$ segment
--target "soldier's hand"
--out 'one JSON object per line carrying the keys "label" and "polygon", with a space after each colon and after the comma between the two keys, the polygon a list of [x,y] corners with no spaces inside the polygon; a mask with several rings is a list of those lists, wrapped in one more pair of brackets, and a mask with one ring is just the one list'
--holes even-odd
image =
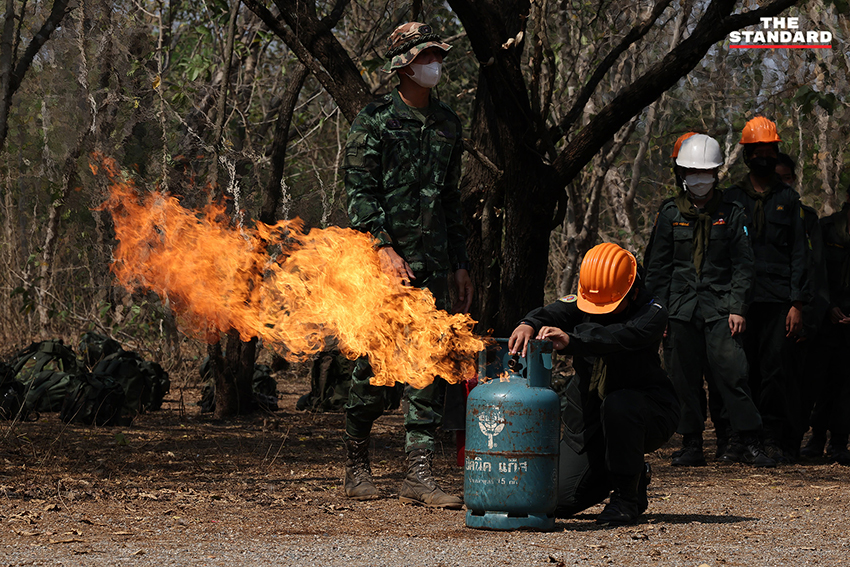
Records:
{"label": "soldier's hand", "polygon": [[452,308],[453,313],[468,313],[472,302],[473,294],[473,288],[470,276],[466,269],[461,269],[454,272],[454,281],[457,292],[457,299]]}
{"label": "soldier's hand", "polygon": [[731,334],[733,337],[744,332],[746,329],[746,321],[744,317],[740,315],[734,314],[729,314],[728,322]]}
{"label": "soldier's hand", "polygon": [[508,341],[508,350],[511,355],[516,355],[521,349],[521,354],[524,358],[526,355],[528,341],[534,337],[534,328],[527,324],[522,323],[512,333]]}
{"label": "soldier's hand", "polygon": [[540,330],[536,338],[539,340],[550,340],[553,344],[553,348],[556,350],[560,350],[566,347],[570,341],[569,335],[559,328],[544,326]]}
{"label": "soldier's hand", "polygon": [[846,324],[850,323],[850,317],[849,319],[837,305],[831,309],[829,313],[830,321],[834,324]]}
{"label": "soldier's hand", "polygon": [[792,305],[786,317],[785,325],[786,329],[786,337],[796,336],[802,329],[802,310],[796,305]]}
{"label": "soldier's hand", "polygon": [[409,285],[412,280],[416,279],[408,263],[391,247],[386,246],[379,249],[378,252],[382,270],[388,275],[395,277],[404,285]]}

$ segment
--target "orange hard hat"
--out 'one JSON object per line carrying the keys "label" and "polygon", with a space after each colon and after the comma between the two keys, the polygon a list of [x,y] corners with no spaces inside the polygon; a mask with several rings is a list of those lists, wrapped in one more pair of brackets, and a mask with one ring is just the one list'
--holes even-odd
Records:
{"label": "orange hard hat", "polygon": [[772,121],[762,116],[757,116],[746,123],[742,133],[742,137],[739,144],[770,143],[782,142],[777,133],[776,124]]}
{"label": "orange hard hat", "polygon": [[675,143],[672,155],[670,157],[674,159],[677,158],[681,147],[682,143],[689,138],[697,134],[697,132],[689,132],[679,137]]}
{"label": "orange hard hat", "polygon": [[635,257],[628,251],[613,243],[604,243],[594,247],[587,252],[582,262],[579,277],[578,292],[576,302],[580,310],[592,314],[607,314],[615,310],[626,296],[635,281],[637,273],[637,263]]}

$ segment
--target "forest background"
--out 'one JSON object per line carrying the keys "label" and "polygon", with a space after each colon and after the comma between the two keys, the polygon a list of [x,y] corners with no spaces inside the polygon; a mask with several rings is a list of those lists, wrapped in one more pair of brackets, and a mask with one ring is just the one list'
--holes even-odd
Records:
{"label": "forest background", "polygon": [[[39,338],[63,337],[71,343],[87,329],[101,332],[162,363],[171,374],[194,372],[207,347],[183,335],[167,301],[147,292],[130,293],[115,284],[109,270],[114,234],[109,213],[99,209],[109,189],[93,155],[114,158],[139,188],[174,192],[191,209],[224,198],[234,224],[302,217],[307,228],[346,225],[345,196],[339,166],[350,122],[363,105],[389,91],[396,80],[380,70],[387,34],[404,20],[428,21],[453,46],[437,94],[458,112],[465,130],[462,191],[476,293],[472,314],[480,332],[503,336],[526,311],[574,289],[579,258],[598,241],[615,241],[642,256],[658,204],[674,192],[670,153],[677,136],[693,130],[717,137],[726,156],[721,187],[744,173],[738,142],[743,124],[758,113],[777,121],[783,150],[797,160],[802,200],[823,215],[839,210],[848,184],[850,24],[847,0],[749,2],[673,0],[630,2],[615,0],[451,0],[447,2],[348,0],[204,0],[190,3],[179,0],[5,0],[0,47],[0,336],[4,355]],[[757,29],[762,16],[798,17],[802,29],[831,31],[832,49],[732,49],[726,37],[733,29]],[[232,375],[242,360],[254,360],[256,347],[223,330]]]}

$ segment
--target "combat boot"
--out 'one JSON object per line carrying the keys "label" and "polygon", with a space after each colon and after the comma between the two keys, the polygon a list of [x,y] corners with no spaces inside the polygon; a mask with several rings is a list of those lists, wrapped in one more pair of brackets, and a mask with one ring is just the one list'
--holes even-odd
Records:
{"label": "combat boot", "polygon": [[447,494],[438,487],[432,475],[431,466],[434,452],[424,449],[415,449],[408,454],[408,470],[399,492],[399,498],[401,502],[406,503],[420,504],[425,506],[449,509],[462,509],[463,503],[459,498]]}
{"label": "combat boot", "polygon": [[351,438],[346,435],[344,439],[347,451],[347,457],[344,480],[344,489],[346,496],[354,500],[370,500],[379,498],[379,493],[372,479],[368,450],[369,438],[359,439]]}
{"label": "combat boot", "polygon": [[781,448],[780,444],[775,440],[771,438],[766,438],[762,447],[763,451],[767,456],[775,461],[775,464],[779,465],[790,464],[791,460],[785,452]]}
{"label": "combat boot", "polygon": [[597,524],[609,526],[620,526],[634,524],[640,514],[638,498],[639,483],[641,475],[615,475],[611,474],[613,489],[607,504],[596,520]]}
{"label": "combat boot", "polygon": [[683,437],[683,446],[682,450],[678,455],[674,455],[671,462],[672,466],[704,466],[706,463],[703,452],[703,441],[701,433],[689,434]]}
{"label": "combat boot", "polygon": [[733,435],[724,453],[719,460],[724,462],[749,464],[756,467],[763,467],[768,468],[777,466],[777,461],[767,454],[755,433]]}
{"label": "combat boot", "polygon": [[850,452],[847,447],[848,439],[848,435],[837,435],[832,432],[830,439],[830,444],[827,450],[830,460],[844,466],[850,465]]}
{"label": "combat boot", "polygon": [[649,462],[645,462],[643,470],[642,470],[638,486],[637,498],[638,502],[638,514],[641,515],[648,509],[648,497],[647,490],[652,478],[652,470]]}
{"label": "combat boot", "polygon": [[806,459],[817,459],[823,456],[826,443],[826,431],[813,429],[812,435],[806,445],[800,449],[800,457]]}

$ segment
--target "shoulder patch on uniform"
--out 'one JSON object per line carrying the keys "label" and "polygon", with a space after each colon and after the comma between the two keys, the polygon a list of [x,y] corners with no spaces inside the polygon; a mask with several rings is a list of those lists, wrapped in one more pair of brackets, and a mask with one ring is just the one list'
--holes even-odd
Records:
{"label": "shoulder patch on uniform", "polygon": [[577,298],[576,294],[571,294],[560,298],[558,300],[566,303],[569,303],[576,302]]}
{"label": "shoulder patch on uniform", "polygon": [[391,119],[386,121],[386,125],[387,129],[392,130],[399,130],[403,127],[400,121],[396,119]]}
{"label": "shoulder patch on uniform", "polygon": [[719,219],[713,222],[712,224],[713,226],[724,225],[726,224],[726,222],[725,218],[719,218]]}

